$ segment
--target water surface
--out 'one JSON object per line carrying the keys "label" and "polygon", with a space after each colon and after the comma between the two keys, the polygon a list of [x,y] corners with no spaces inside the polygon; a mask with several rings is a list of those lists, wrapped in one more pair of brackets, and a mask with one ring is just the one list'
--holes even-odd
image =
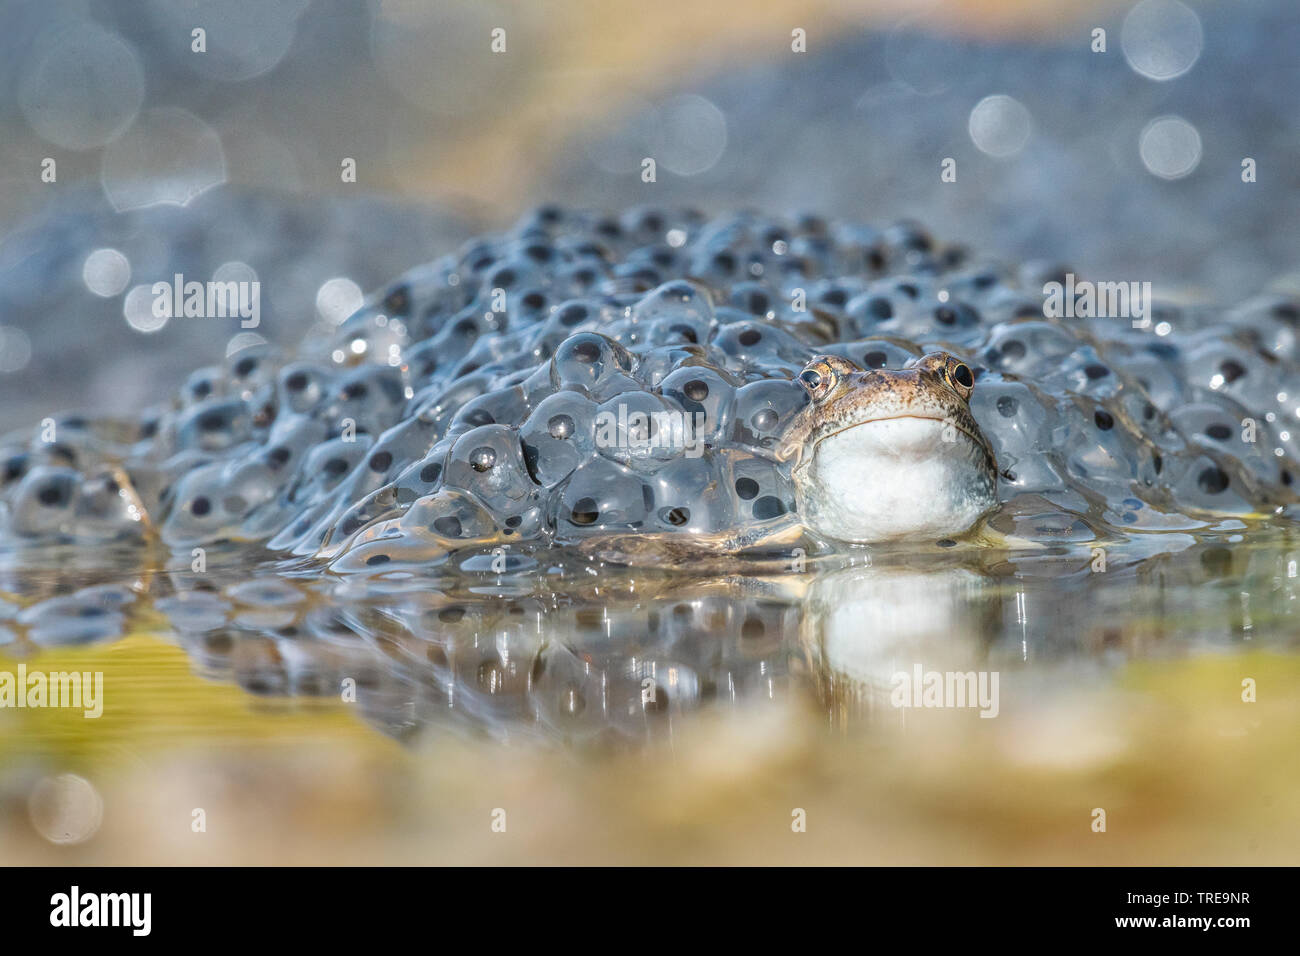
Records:
{"label": "water surface", "polygon": [[[1286,862],[1294,858],[1299,542],[1291,528],[1261,529],[1244,540],[1208,540],[1150,558],[1110,552],[1102,572],[1091,549],[1020,553],[862,554],[797,571],[742,567],[692,576],[564,562],[518,574],[456,573],[359,584],[344,578],[152,571],[124,578],[110,569],[6,571],[0,617],[7,668],[103,671],[104,716],[93,720],[67,710],[0,709],[0,832],[14,861],[229,862],[364,862],[680,861],[711,862]],[[997,707],[897,707],[897,675],[916,671],[997,674]],[[96,803],[63,775],[75,773],[101,802],[89,837],[69,846],[50,842],[50,819],[79,834]],[[1092,832],[1093,809],[1107,809],[1107,833]],[[191,832],[193,809],[204,808],[209,830]],[[508,813],[507,833],[492,832],[494,810]],[[1257,700],[1243,702],[1243,681],[1253,681]],[[808,831],[790,831],[800,809]]]}

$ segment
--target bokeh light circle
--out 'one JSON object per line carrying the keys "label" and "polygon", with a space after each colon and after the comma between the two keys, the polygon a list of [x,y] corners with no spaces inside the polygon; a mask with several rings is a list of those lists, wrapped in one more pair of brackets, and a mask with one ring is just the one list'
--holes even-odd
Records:
{"label": "bokeh light circle", "polygon": [[233,336],[226,344],[225,355],[228,358],[245,349],[265,345],[268,341],[262,336],[253,332],[240,332]]}
{"label": "bokeh light circle", "polygon": [[[309,5],[308,0],[202,0],[200,17],[191,3],[179,3],[174,0],[149,0],[150,14],[165,36],[184,38],[184,45],[175,47],[178,52],[176,59],[200,75],[227,82],[243,81],[268,73],[283,60],[296,38],[298,20]],[[193,32],[195,28],[204,28],[204,52],[193,51]]]}
{"label": "bokeh light circle", "polygon": [[959,78],[956,72],[961,58],[957,56],[958,42],[955,37],[933,27],[929,21],[933,17],[942,15],[943,11],[932,6],[927,15],[919,14],[904,20],[891,31],[886,40],[884,62],[890,76],[911,91],[924,96],[931,96],[948,91]]}
{"label": "bokeh light circle", "polygon": [[334,277],[323,283],[317,292],[315,302],[318,313],[322,319],[331,324],[338,325],[344,321],[361,307],[364,301],[364,294],[358,284],[346,277]]}
{"label": "bokeh light circle", "polygon": [[249,265],[241,261],[232,261],[221,264],[212,274],[212,281],[218,283],[227,283],[231,282],[252,284],[259,281],[258,273]]}
{"label": "bokeh light circle", "polygon": [[103,801],[95,787],[85,778],[69,773],[44,778],[37,783],[29,795],[28,804],[29,818],[34,828],[49,842],[59,845],[74,845],[90,839],[99,830],[103,815]]}
{"label": "bokeh light circle", "polygon": [[122,133],[138,115],[144,98],[144,76],[136,51],[118,35],[88,22],[78,22],[60,31],[48,33],[38,39],[22,70],[17,99],[20,108],[31,128],[45,140],[67,149],[82,150],[101,147]]}
{"label": "bokeh light circle", "polygon": [[1027,108],[1017,100],[1004,94],[995,94],[980,100],[970,112],[968,124],[969,135],[976,147],[988,155],[1001,158],[1013,156],[1022,150],[1030,137],[1032,129],[1032,118]]}
{"label": "bokeh light circle", "polygon": [[183,205],[206,190],[226,180],[226,165],[220,138],[213,129],[189,112],[178,108],[161,108],[144,112],[129,130],[104,150],[100,177],[107,197],[118,212],[163,203]]}
{"label": "bokeh light circle", "polygon": [[1202,142],[1198,131],[1192,124],[1180,117],[1171,115],[1157,118],[1149,123],[1142,131],[1139,141],[1139,151],[1142,162],[1149,172],[1164,179],[1179,179],[1191,173],[1199,164],[1202,153]]}
{"label": "bokeh light circle", "polygon": [[1125,59],[1134,71],[1152,80],[1163,81],[1180,76],[1190,70],[1200,56],[1203,44],[1203,30],[1199,16],[1193,10],[1177,0],[1142,0],[1127,15],[1121,29],[1121,46]]}
{"label": "bokeh light circle", "polygon": [[160,316],[154,314],[155,296],[150,285],[141,284],[132,288],[125,298],[123,304],[123,314],[130,328],[143,333],[151,333],[159,331],[168,323],[169,316],[165,314]]}
{"label": "bokeh light circle", "polygon": [[131,275],[131,269],[129,261],[120,251],[110,248],[101,248],[93,251],[88,255],[83,265],[83,280],[88,289],[96,295],[107,298],[120,294],[128,286]]}
{"label": "bokeh light circle", "polygon": [[674,99],[664,106],[662,112],[662,165],[671,172],[684,176],[698,175],[713,167],[724,153],[727,143],[727,126],[724,114],[709,100],[697,95],[686,95]]}
{"label": "bokeh light circle", "polygon": [[26,367],[31,358],[32,354],[30,339],[23,330],[12,326],[0,326],[0,374],[16,372]]}

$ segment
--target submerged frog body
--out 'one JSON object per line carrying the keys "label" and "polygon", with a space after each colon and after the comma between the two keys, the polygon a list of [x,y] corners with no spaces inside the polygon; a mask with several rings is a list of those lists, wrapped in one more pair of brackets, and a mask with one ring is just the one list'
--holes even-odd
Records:
{"label": "submerged frog body", "polygon": [[792,223],[745,213],[718,219],[641,208],[608,218],[548,208],[529,216],[505,236],[484,239],[398,279],[337,328],[314,332],[289,356],[255,345],[193,374],[177,396],[129,421],[69,415],[0,443],[0,540],[9,546],[55,541],[89,545],[122,539],[157,540],[179,555],[222,541],[257,543],[281,560],[373,574],[440,563],[456,553],[505,573],[539,566],[537,550],[560,545],[602,554],[600,543],[619,538],[646,542],[643,556],[917,539],[945,544],[979,525],[1020,541],[1079,545],[1138,532],[1198,532],[1267,517],[1294,518],[1300,306],[1279,296],[1248,301],[1230,311],[1158,308],[1143,329],[1126,319],[1045,319],[1041,289],[1056,273],[1033,265],[1012,271],[981,262],[907,224],[878,229],[807,218]]}

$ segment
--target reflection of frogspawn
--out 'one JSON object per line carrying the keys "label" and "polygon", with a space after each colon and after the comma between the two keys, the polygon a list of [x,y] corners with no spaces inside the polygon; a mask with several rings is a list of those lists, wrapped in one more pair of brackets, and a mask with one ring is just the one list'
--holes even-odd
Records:
{"label": "reflection of frogspawn", "polygon": [[[536,568],[517,566],[517,556],[481,554],[435,584],[432,579],[387,592],[317,579],[295,581],[273,577],[218,586],[214,576],[176,573],[168,579],[178,592],[157,601],[203,677],[235,683],[261,698],[317,698],[322,706],[347,706],[362,721],[397,739],[408,740],[454,728],[503,740],[552,740],[574,745],[627,746],[667,736],[682,719],[707,706],[766,706],[789,696],[789,660],[795,652],[801,611],[798,604],[750,597],[743,589],[719,592],[706,583],[659,583],[636,575],[623,582],[616,570],[603,574],[598,594],[583,593],[583,579],[542,598],[523,586]],[[469,591],[450,582],[480,580],[480,588]]]}

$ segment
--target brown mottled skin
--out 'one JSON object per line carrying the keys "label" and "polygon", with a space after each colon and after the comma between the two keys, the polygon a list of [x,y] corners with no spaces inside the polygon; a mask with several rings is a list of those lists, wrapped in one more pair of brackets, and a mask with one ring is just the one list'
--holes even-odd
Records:
{"label": "brown mottled skin", "polygon": [[954,371],[964,364],[947,352],[931,352],[914,360],[901,370],[866,370],[846,359],[834,356],[818,356],[809,363],[804,372],[815,371],[821,380],[817,389],[809,389],[813,400],[795,419],[777,451],[779,459],[795,461],[796,477],[804,450],[810,450],[821,440],[847,428],[867,422],[903,417],[926,418],[948,423],[963,432],[987,452],[990,466],[996,472],[993,451],[972,416],[968,402],[972,389],[953,378]]}

